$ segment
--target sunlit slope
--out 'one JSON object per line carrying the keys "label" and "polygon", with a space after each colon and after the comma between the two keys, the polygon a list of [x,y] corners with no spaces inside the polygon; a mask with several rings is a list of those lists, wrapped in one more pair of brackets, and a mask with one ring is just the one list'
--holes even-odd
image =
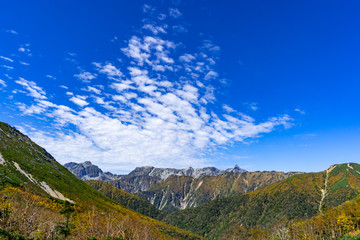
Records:
{"label": "sunlit slope", "polygon": [[253,227],[270,228],[278,221],[286,219],[308,218],[331,206],[337,206],[345,201],[356,197],[360,189],[360,164],[351,163],[347,164],[335,165],[323,172],[315,173],[298,174],[278,182],[255,191],[238,196],[217,199],[206,204],[201,205],[195,208],[176,212],[166,216],[164,220],[169,223],[194,232],[210,239],[218,239],[225,238],[235,229],[245,229],[245,231]]}
{"label": "sunlit slope", "polygon": [[[89,185],[78,179],[57,162],[52,156],[43,149],[17,130],[5,123],[0,123],[0,173],[1,193],[0,216],[1,234],[19,234],[24,236],[45,239],[52,235],[61,238],[65,236],[69,239],[85,239],[89,237],[103,238],[108,237],[122,239],[199,239],[198,236],[165,224],[142,215],[124,207],[97,191]],[[29,222],[32,224],[23,224]]]}
{"label": "sunlit slope", "polygon": [[323,212],[309,219],[296,221],[295,223],[290,224],[287,228],[288,232],[288,236],[295,240],[306,239],[336,239],[351,240],[360,239],[360,195],[354,199],[347,201],[340,205],[336,207],[327,209]]}

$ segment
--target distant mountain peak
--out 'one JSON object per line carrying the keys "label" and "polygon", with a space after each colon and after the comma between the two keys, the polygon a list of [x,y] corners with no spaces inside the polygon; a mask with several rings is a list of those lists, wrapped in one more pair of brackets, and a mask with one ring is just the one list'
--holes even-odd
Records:
{"label": "distant mountain peak", "polygon": [[237,163],[234,168],[229,168],[225,171],[228,172],[240,173],[247,172],[247,171],[239,167]]}
{"label": "distant mountain peak", "polygon": [[64,167],[66,168],[76,176],[81,179],[86,180],[100,180],[105,181],[114,180],[113,175],[114,174],[108,173],[104,173],[98,166],[93,164],[89,161],[84,161],[86,162],[80,163],[70,162],[65,164]]}

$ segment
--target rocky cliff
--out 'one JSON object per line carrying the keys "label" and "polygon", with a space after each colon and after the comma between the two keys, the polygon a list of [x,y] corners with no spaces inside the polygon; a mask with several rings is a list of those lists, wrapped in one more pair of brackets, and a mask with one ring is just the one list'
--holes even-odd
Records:
{"label": "rocky cliff", "polygon": [[150,187],[151,188],[147,191],[138,192],[137,195],[149,201],[159,209],[167,212],[171,212],[184,209],[192,208],[219,198],[233,196],[253,191],[287,178],[298,173],[295,172],[289,172],[289,173],[270,171],[258,172],[246,172],[238,173],[230,172],[215,176],[206,176],[202,178],[197,178],[182,176],[173,176]]}
{"label": "rocky cliff", "polygon": [[157,168],[150,166],[137,167],[127,175],[118,175],[107,172],[104,173],[98,166],[92,164],[92,163],[88,161],[83,163],[77,163],[71,162],[64,165],[67,169],[79,178],[85,180],[97,180],[109,182],[121,189],[131,193],[136,193],[149,190],[150,187],[160,182],[164,181],[170,177],[175,176],[191,177],[195,179],[199,179],[206,176],[218,176],[228,172],[239,173],[246,172],[246,170],[242,169],[237,165],[233,168],[230,168],[226,170],[220,170],[214,167],[208,167],[195,169],[191,167],[182,169],[168,168]]}

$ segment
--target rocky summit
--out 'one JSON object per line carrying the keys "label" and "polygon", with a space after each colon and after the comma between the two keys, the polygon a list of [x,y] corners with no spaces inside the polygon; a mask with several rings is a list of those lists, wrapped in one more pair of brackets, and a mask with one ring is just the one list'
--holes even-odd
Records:
{"label": "rocky summit", "polygon": [[81,179],[84,180],[94,180],[109,181],[114,180],[114,175],[108,172],[104,173],[98,166],[94,165],[89,161],[84,161],[86,162],[80,163],[70,162],[65,164],[64,167],[66,168],[76,176]]}

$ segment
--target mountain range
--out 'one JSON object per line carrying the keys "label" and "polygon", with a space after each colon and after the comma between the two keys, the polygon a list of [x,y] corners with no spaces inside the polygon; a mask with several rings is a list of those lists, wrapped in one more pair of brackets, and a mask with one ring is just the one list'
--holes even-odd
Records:
{"label": "mountain range", "polygon": [[137,195],[148,201],[161,210],[167,212],[171,212],[187,208],[191,208],[221,197],[233,196],[252,191],[284,179],[299,172],[291,172],[287,173],[274,171],[254,172],[248,172],[237,165],[233,168],[225,170],[220,170],[214,167],[209,167],[197,169],[189,168],[183,169],[144,167],[138,167],[126,175],[116,175],[109,173],[104,173],[99,167],[88,162],[82,163],[68,163],[64,165],[65,167],[79,178],[84,180],[93,179],[106,181],[123,190]]}
{"label": "mountain range", "polygon": [[94,165],[89,161],[84,161],[86,162],[80,163],[71,162],[64,164],[67,169],[79,178],[83,180],[98,180],[105,181],[118,180],[126,177],[127,176],[131,176],[135,177],[140,176],[147,176],[155,178],[163,181],[172,176],[186,176],[198,179],[205,176],[216,176],[221,175],[225,173],[231,172],[236,173],[242,173],[247,171],[243,169],[241,169],[237,164],[234,168],[230,168],[225,170],[220,170],[214,167],[208,167],[195,169],[191,167],[186,168],[182,169],[168,168],[158,168],[150,166],[137,167],[127,175],[118,175],[107,172],[104,173],[98,166]]}

